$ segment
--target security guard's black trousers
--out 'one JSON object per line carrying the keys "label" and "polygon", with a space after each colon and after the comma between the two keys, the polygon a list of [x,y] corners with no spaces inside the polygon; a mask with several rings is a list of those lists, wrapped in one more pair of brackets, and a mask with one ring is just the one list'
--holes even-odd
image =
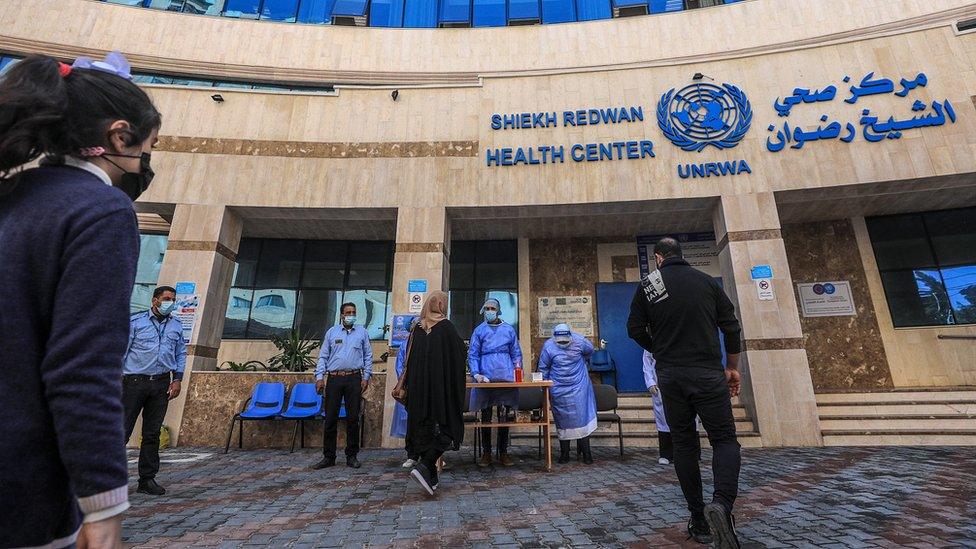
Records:
{"label": "security guard's black trousers", "polygon": [[323,444],[323,454],[326,459],[334,459],[336,455],[337,434],[340,405],[344,399],[346,416],[346,444],[345,453],[348,458],[356,456],[360,450],[359,429],[359,423],[362,394],[362,374],[358,372],[347,375],[329,375],[324,391],[325,397],[325,414]]}
{"label": "security guard's black trousers", "polygon": [[142,439],[138,467],[140,481],[154,479],[160,468],[159,454],[160,432],[168,406],[168,391],[170,380],[170,374],[156,376],[136,375],[123,375],[123,402],[125,417],[126,441],[130,437],[140,413],[142,413]]}
{"label": "security guard's black trousers", "polygon": [[723,370],[695,367],[663,367],[659,366],[657,372],[667,420],[672,434],[675,470],[683,493],[693,516],[702,515],[704,505],[702,493],[702,482],[698,459],[700,454],[700,447],[695,422],[696,414],[701,420],[713,450],[712,464],[714,483],[713,501],[721,504],[731,513],[736,498],[741,459],[740,446],[737,441],[728,385]]}

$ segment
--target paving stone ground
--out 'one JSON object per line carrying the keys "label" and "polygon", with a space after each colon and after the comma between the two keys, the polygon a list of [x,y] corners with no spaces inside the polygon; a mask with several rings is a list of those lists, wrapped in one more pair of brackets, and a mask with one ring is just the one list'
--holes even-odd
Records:
{"label": "paving stone ground", "polygon": [[[623,460],[613,448],[596,448],[596,463],[589,466],[573,463],[543,474],[533,448],[516,448],[517,466],[482,470],[472,463],[470,449],[448,454],[453,466],[443,474],[437,497],[429,498],[409,479],[398,450],[366,450],[360,454],[364,467],[356,471],[341,465],[320,471],[309,470],[321,451],[233,450],[227,456],[212,448],[181,448],[165,452],[158,481],[168,489],[165,496],[153,497],[135,493],[135,482],[130,483],[132,506],[124,523],[124,539],[129,546],[152,547],[210,546],[215,547],[627,547],[697,546],[683,534],[687,514],[672,466],[658,466],[656,453],[644,448],[629,448]],[[976,449],[960,448],[861,448],[743,449],[743,464],[736,513],[739,534],[746,547],[976,547]],[[702,466],[706,486],[710,485],[710,452],[705,449]],[[130,452],[130,473],[134,478],[137,453]]]}

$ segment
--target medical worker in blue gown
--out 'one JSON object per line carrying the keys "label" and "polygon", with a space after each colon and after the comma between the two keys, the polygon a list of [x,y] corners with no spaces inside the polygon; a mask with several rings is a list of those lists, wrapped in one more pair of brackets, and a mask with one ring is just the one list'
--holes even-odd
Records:
{"label": "medical worker in blue gown", "polygon": [[552,338],[546,341],[543,347],[539,362],[539,369],[544,379],[553,381],[551,392],[551,406],[560,444],[560,455],[557,463],[566,463],[570,461],[570,441],[577,440],[578,453],[582,455],[583,463],[589,464],[593,462],[590,445],[589,436],[597,427],[597,415],[594,391],[588,374],[587,361],[594,351],[592,343],[580,335],[572,333],[568,325],[560,324],[555,326]]}
{"label": "medical worker in blue gown", "polygon": [[[656,361],[651,353],[644,349],[643,356],[643,371],[645,382],[652,399],[653,412],[658,433],[659,455],[658,464],[669,465],[673,459],[673,443],[669,427],[666,420],[663,398],[658,387],[656,369]],[[699,461],[701,450],[700,445],[698,449]],[[696,419],[696,424],[701,420]]]}
{"label": "medical worker in blue gown", "polygon": [[[407,409],[401,404],[396,401],[394,410],[390,433],[391,437],[405,439],[405,448],[408,458],[401,467],[407,468],[411,468],[416,464],[418,457],[416,451],[411,448],[410,441],[406,439],[407,431]],[[407,352],[407,342],[403,341],[400,346],[396,358],[395,370],[398,379],[402,376]],[[408,333],[412,331],[418,319],[416,316],[411,322],[409,326]]]}
{"label": "medical worker in blue gown", "polygon": [[[513,382],[516,367],[521,368],[522,354],[515,329],[500,318],[502,313],[498,299],[490,298],[485,301],[481,311],[485,321],[475,328],[470,340],[468,360],[471,374],[477,383],[506,382]],[[518,389],[473,389],[471,393],[470,411],[481,411],[481,422],[492,422],[492,408],[499,422],[514,420],[514,411],[518,404]],[[509,427],[498,428],[497,446],[499,462],[506,467],[515,465],[507,452],[509,440]],[[481,429],[481,441],[484,454],[479,462],[480,467],[489,467],[492,463],[491,429]]]}

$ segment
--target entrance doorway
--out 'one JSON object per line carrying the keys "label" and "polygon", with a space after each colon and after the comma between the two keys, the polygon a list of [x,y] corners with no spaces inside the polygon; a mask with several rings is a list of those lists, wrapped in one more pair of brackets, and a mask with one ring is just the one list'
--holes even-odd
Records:
{"label": "entrance doorway", "polygon": [[[618,393],[645,393],[647,389],[644,383],[642,355],[644,350],[629,337],[626,325],[630,310],[630,305],[639,283],[635,282],[596,283],[596,294],[599,334],[601,339],[607,341],[607,348],[616,365]],[[612,384],[612,375],[604,374],[603,383]]]}

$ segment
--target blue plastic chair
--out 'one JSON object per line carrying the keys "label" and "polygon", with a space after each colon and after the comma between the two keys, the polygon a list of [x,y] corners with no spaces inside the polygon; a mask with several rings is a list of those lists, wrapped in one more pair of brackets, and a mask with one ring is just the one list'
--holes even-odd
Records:
{"label": "blue plastic chair", "polygon": [[239,448],[243,448],[243,426],[245,420],[274,420],[282,410],[285,398],[285,387],[284,383],[260,382],[254,388],[252,394],[244,404],[244,409],[233,416],[228,433],[224,453],[228,452],[235,422],[239,422],[240,426],[238,442]]}
{"label": "blue plastic chair", "polygon": [[611,374],[613,378],[613,387],[617,389],[617,374],[615,362],[607,349],[596,349],[591,357],[588,371],[602,374],[607,373]]}
{"label": "blue plastic chair", "polygon": [[291,452],[293,452],[299,428],[301,432],[301,448],[304,448],[305,431],[304,426],[304,419],[314,419],[321,412],[323,400],[322,396],[318,394],[314,383],[299,383],[292,387],[288,405],[285,411],[281,413],[279,417],[286,420],[295,420],[295,429],[291,446]]}

